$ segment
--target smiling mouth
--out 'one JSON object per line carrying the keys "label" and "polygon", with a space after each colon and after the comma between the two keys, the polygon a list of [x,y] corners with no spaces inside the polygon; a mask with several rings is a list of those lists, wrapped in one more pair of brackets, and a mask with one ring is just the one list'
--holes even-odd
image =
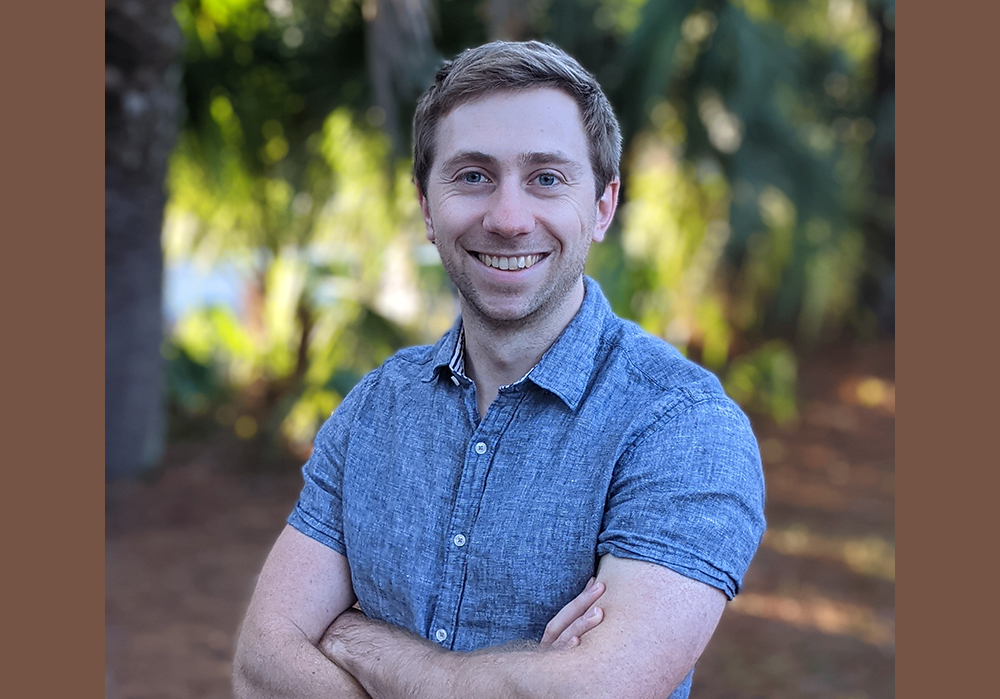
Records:
{"label": "smiling mouth", "polygon": [[484,264],[495,269],[506,270],[520,270],[529,268],[542,259],[543,255],[538,254],[519,256],[492,256],[479,253],[476,253],[477,258]]}

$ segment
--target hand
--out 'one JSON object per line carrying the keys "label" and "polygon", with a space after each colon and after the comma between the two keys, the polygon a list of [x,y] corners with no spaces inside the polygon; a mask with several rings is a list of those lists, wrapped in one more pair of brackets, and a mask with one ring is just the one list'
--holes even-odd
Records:
{"label": "hand", "polygon": [[592,577],[584,590],[560,610],[547,624],[539,646],[539,650],[565,650],[579,645],[581,636],[594,628],[603,620],[603,611],[600,607],[592,606],[605,590],[605,584]]}
{"label": "hand", "polygon": [[368,618],[355,606],[345,610],[330,624],[317,644],[317,648],[330,660],[338,664],[338,651],[343,650],[346,646],[345,634],[349,633],[356,629],[359,624],[363,624]]}

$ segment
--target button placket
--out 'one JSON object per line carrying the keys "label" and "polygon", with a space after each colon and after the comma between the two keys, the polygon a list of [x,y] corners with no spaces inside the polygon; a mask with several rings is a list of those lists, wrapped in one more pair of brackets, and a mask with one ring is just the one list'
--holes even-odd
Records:
{"label": "button placket", "polygon": [[476,426],[468,443],[472,449],[467,451],[461,473],[458,498],[451,522],[452,538],[445,554],[445,580],[438,606],[429,625],[433,639],[447,648],[454,640],[449,629],[455,632],[462,600],[467,559],[470,542],[469,535],[465,534],[479,505],[478,498],[482,497],[484,480],[488,472],[492,458],[491,445],[498,437],[495,433],[497,424],[506,425],[509,415],[508,405],[493,406],[484,420]]}

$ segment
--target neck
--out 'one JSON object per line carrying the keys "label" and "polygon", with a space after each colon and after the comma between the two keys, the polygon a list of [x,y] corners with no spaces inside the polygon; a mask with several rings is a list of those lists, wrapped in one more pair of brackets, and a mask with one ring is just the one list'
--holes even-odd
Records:
{"label": "neck", "polygon": [[546,314],[537,313],[515,322],[499,323],[482,317],[462,299],[466,373],[476,384],[479,412],[482,417],[497,394],[500,387],[517,381],[533,368],[580,309],[585,293],[582,278],[579,285],[556,309]]}

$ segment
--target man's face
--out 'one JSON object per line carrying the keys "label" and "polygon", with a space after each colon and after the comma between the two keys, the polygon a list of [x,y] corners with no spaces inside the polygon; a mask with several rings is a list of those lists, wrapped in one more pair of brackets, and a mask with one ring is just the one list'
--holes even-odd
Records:
{"label": "man's face", "polygon": [[618,181],[610,184],[598,199],[595,195],[595,182],[578,105],[566,94],[550,87],[494,94],[458,106],[439,122],[436,134],[436,149],[426,191],[419,196],[430,240],[436,244],[444,266],[463,298],[463,311],[497,327],[526,319],[567,323],[583,298],[582,273],[591,242],[602,240],[616,210]]}

